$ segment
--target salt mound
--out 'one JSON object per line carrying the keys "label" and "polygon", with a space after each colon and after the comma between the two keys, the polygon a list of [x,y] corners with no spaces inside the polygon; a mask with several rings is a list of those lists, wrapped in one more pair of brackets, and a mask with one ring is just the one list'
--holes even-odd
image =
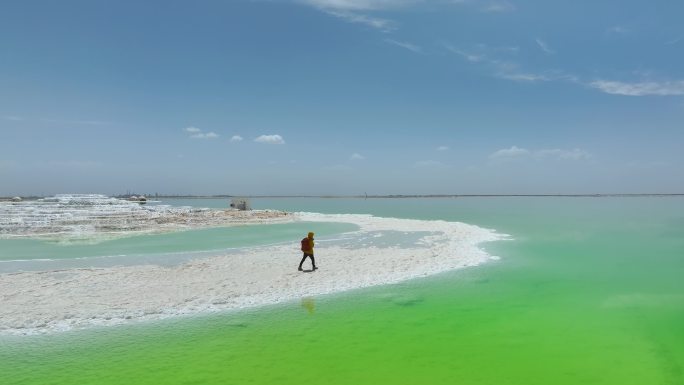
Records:
{"label": "salt mound", "polygon": [[289,214],[281,211],[261,210],[253,211],[221,210],[163,205],[142,205],[138,203],[97,194],[65,194],[30,202],[14,203],[0,203],[0,238],[21,237],[37,237],[61,241],[106,239],[131,235],[135,233],[146,233],[172,231],[194,228],[283,222],[293,220]]}

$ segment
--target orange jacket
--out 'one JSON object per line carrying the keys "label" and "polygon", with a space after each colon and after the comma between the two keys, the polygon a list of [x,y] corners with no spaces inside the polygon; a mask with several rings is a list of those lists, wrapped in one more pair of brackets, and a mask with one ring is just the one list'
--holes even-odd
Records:
{"label": "orange jacket", "polygon": [[314,252],[314,243],[315,245],[314,238],[314,233],[309,233],[307,239],[308,237],[309,243],[309,248],[308,250],[304,250],[302,251],[308,254],[313,254]]}

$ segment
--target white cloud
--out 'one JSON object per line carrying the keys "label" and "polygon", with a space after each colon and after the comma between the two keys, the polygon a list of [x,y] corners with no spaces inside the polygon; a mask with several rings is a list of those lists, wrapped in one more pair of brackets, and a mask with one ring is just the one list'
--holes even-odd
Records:
{"label": "white cloud", "polygon": [[482,7],[482,11],[487,12],[495,13],[504,12],[508,12],[513,11],[516,9],[514,5],[508,1],[498,1],[496,2],[492,2],[483,8]]}
{"label": "white cloud", "polygon": [[684,80],[674,81],[655,82],[651,81],[647,82],[634,82],[632,83],[616,81],[598,80],[589,83],[589,86],[600,90],[606,93],[611,94],[631,96],[643,96],[654,95],[663,96],[684,95]]}
{"label": "white cloud", "polygon": [[[491,71],[492,76],[502,79],[519,82],[541,82],[562,81],[590,87],[609,94],[632,96],[679,96],[684,95],[684,80],[646,81],[627,82],[599,79],[588,82],[576,75],[559,70],[547,70],[539,72],[524,71],[517,62],[505,59],[497,58],[493,49],[484,45],[477,45],[475,50],[466,51],[446,43],[441,43],[447,50],[460,56],[468,61]],[[534,40],[545,53],[556,53],[542,40],[538,38]],[[636,73],[641,79],[654,77],[649,71],[639,71]],[[499,50],[499,52],[517,53],[517,46],[509,50]],[[670,44],[676,44],[683,38],[670,42]]]}
{"label": "white cloud", "polygon": [[528,82],[547,81],[551,80],[549,77],[543,74],[524,73],[516,72],[498,72],[495,76],[503,79],[521,82]]}
{"label": "white cloud", "polygon": [[2,118],[6,120],[15,121],[21,121],[24,119],[18,116],[3,116]]}
{"label": "white cloud", "polygon": [[285,142],[281,135],[274,134],[272,135],[262,135],[256,138],[255,139],[254,141],[259,143],[272,144],[285,144]]}
{"label": "white cloud", "polygon": [[186,132],[191,134],[189,137],[193,139],[214,139],[219,137],[219,135],[214,132],[202,132],[202,130],[198,128],[193,126],[190,126],[183,129]]}
{"label": "white cloud", "polygon": [[393,39],[385,39],[385,43],[386,42],[396,46],[406,49],[415,53],[423,53],[422,48],[414,44],[407,42],[398,41]]}
{"label": "white cloud", "polygon": [[518,148],[517,146],[513,146],[507,149],[502,149],[497,151],[488,156],[492,159],[497,159],[514,158],[519,157],[526,156],[530,155],[530,151],[526,149],[522,148]]}
{"label": "white cloud", "polygon": [[357,153],[355,153],[350,156],[350,160],[363,160],[366,158],[362,155]]}
{"label": "white cloud", "polygon": [[395,29],[394,22],[390,20],[371,16],[364,14],[348,11],[338,10],[322,9],[326,13],[344,20],[351,23],[362,24],[379,30],[385,32],[389,32],[394,29]]}
{"label": "white cloud", "polygon": [[503,79],[519,82],[535,82],[557,80],[576,80],[575,76],[565,74],[559,71],[547,71],[544,73],[536,73],[524,72],[519,69],[520,66],[516,63],[508,60],[502,60],[488,57],[492,54],[496,52],[510,55],[518,53],[518,47],[491,47],[481,44],[477,46],[476,52],[462,50],[444,42],[444,47],[448,50],[463,57],[469,62],[476,63],[492,71],[492,76]]}
{"label": "white cloud", "polygon": [[483,55],[481,55],[469,53],[462,51],[455,51],[453,52],[457,53],[462,56],[467,60],[471,62],[479,62],[485,59]]}
{"label": "white cloud", "polygon": [[383,32],[389,32],[395,29],[395,22],[390,20],[373,16],[362,12],[368,12],[399,8],[422,2],[422,0],[299,0],[299,2],[316,8],[328,14],[336,17],[348,22],[365,25],[379,30]]}
{"label": "white cloud", "polygon": [[556,52],[550,48],[547,43],[540,39],[541,38],[536,38],[535,41],[542,51],[543,51],[548,54],[553,54]]}
{"label": "white cloud", "polygon": [[466,52],[466,51],[457,48],[448,43],[443,43],[444,47],[449,51],[457,54],[463,57],[467,60],[471,62],[479,62],[485,60],[485,55],[477,53]]}
{"label": "white cloud", "polygon": [[235,135],[231,137],[230,142],[238,142],[243,141],[244,138],[238,135]]}
{"label": "white cloud", "polygon": [[213,132],[203,133],[200,132],[192,135],[189,137],[196,139],[212,139],[217,138],[220,136],[219,135]]}
{"label": "white cloud", "polygon": [[503,79],[519,82],[536,82],[559,81],[565,81],[573,83],[579,83],[580,81],[576,75],[570,74],[560,70],[548,70],[540,72],[532,72],[522,71],[519,67],[517,63],[504,61],[491,61],[491,63],[495,69],[494,76]]}
{"label": "white cloud", "polygon": [[[478,5],[478,1],[470,0],[294,0],[295,2],[316,8],[321,11],[344,20],[351,23],[362,24],[379,30],[383,32],[389,32],[396,29],[396,23],[392,20],[371,16],[369,13],[410,7],[416,5],[430,3],[458,5],[470,3]],[[505,12],[514,10],[515,6],[507,0],[493,1],[481,9],[485,12]]]}
{"label": "white cloud", "polygon": [[448,151],[450,148],[447,146],[440,146],[435,150],[440,151]]}
{"label": "white cloud", "polygon": [[421,0],[300,0],[301,3],[307,4],[318,8],[327,9],[333,9],[357,11],[362,11],[379,10],[404,7],[405,6],[421,2]]}

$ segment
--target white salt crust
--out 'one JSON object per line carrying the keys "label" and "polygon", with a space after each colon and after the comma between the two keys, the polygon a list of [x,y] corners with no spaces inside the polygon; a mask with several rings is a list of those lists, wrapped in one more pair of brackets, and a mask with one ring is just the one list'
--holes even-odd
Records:
{"label": "white salt crust", "polygon": [[363,247],[320,246],[326,244],[318,242],[315,254],[319,270],[308,274],[297,271],[300,256],[298,239],[289,244],[245,249],[235,253],[198,259],[172,267],[149,265],[70,269],[54,271],[0,274],[0,334],[41,334],[95,326],[112,325],[186,315],[260,306],[377,285],[389,284],[455,269],[478,265],[494,258],[478,247],[481,243],[505,239],[506,235],[464,223],[440,221],[399,219],[350,214],[333,215],[312,213],[295,213],[292,219],[310,222],[343,222],[358,225],[361,229],[351,235],[382,231],[419,232],[424,235],[413,246]]}
{"label": "white salt crust", "polygon": [[167,205],[142,205],[138,203],[96,194],[64,194],[32,201],[16,202],[0,202],[0,239],[5,238],[36,237],[65,243],[86,241],[93,242],[139,234],[168,232],[188,229],[249,224],[261,224],[289,222],[293,220],[289,213],[271,210],[240,211],[232,209],[213,209],[184,206],[178,207]]}

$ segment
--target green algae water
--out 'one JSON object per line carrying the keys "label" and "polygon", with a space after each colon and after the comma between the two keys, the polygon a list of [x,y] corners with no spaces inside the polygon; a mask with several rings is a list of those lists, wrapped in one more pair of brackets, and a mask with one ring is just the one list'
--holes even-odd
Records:
{"label": "green algae water", "polygon": [[[641,197],[637,198],[476,198],[452,199],[255,199],[255,207],[331,213],[369,213],[381,216],[460,221],[512,234],[513,239],[484,245],[486,250],[502,259],[484,265],[395,284],[318,297],[256,309],[54,334],[45,336],[0,336],[0,384],[518,384],[684,384],[684,199],[677,197]],[[319,248],[317,258],[325,269],[325,251]],[[354,263],[363,263],[363,250]],[[200,200],[197,206],[210,206]]]}

